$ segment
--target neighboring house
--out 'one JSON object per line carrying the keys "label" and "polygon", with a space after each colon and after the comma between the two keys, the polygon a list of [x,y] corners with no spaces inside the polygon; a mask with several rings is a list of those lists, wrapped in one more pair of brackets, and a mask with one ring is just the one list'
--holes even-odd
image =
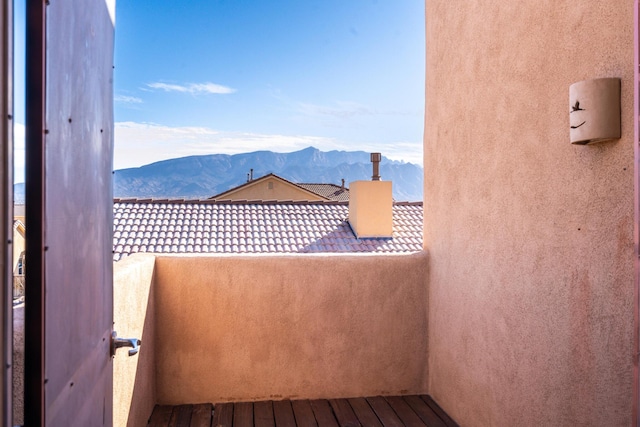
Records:
{"label": "neighboring house", "polygon": [[26,262],[25,257],[25,238],[26,234],[24,204],[14,206],[13,239],[12,238],[13,256],[13,292],[14,298],[19,297],[24,295],[24,278]]}
{"label": "neighboring house", "polygon": [[117,261],[133,253],[142,252],[169,254],[206,253],[210,254],[231,253],[239,254],[260,253],[407,253],[422,251],[422,202],[393,203],[393,234],[391,238],[377,238],[357,239],[348,221],[349,207],[346,202],[316,201],[283,202],[267,201],[226,201],[204,200],[182,201],[126,200],[114,199],[114,219],[113,258]]}
{"label": "neighboring house", "polygon": [[344,179],[342,186],[331,184],[322,184],[294,183],[272,173],[259,178],[253,179],[250,178],[246,183],[223,192],[211,197],[211,199],[220,200],[268,200],[291,201],[325,201],[329,200],[338,201],[349,201],[349,190],[344,185]]}
{"label": "neighboring house", "polygon": [[16,298],[24,295],[24,289],[25,259],[25,241],[26,229],[23,220],[15,219],[13,226],[13,241],[12,239],[13,247],[13,296]]}

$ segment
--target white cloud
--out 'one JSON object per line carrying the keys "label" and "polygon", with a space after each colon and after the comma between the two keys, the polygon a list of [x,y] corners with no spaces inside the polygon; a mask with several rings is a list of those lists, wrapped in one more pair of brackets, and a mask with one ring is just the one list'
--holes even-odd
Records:
{"label": "white cloud", "polygon": [[422,166],[423,164],[423,146],[422,141],[415,142],[399,141],[385,144],[381,150],[382,154],[389,159],[403,161],[413,163]]}
{"label": "white cloud", "polygon": [[232,88],[208,82],[204,83],[173,84],[172,84],[156,82],[146,84],[148,88],[162,90],[168,92],[177,92],[195,94],[199,94],[203,93],[208,94],[228,94],[236,92],[236,90]]}
{"label": "white cloud", "polygon": [[[313,146],[323,151],[338,150],[360,150],[370,152],[381,152],[388,158],[423,165],[422,142],[364,143],[347,143],[332,138],[298,135],[261,134],[241,132],[222,132],[203,127],[172,127],[149,123],[119,122],[115,124],[114,169],[120,169],[139,166],[163,160],[194,155],[219,154],[233,154],[263,150],[269,150],[277,152],[290,152]],[[14,182],[24,182],[25,152],[25,128],[24,124],[14,123]]]}
{"label": "white cloud", "polygon": [[136,97],[124,95],[115,95],[114,97],[114,101],[116,102],[130,104],[138,104],[143,102],[142,99]]}
{"label": "white cloud", "polygon": [[270,150],[278,152],[294,151],[311,146],[319,147],[332,142],[328,138],[305,136],[300,136],[261,134],[242,132],[221,132],[213,129],[202,127],[170,127],[152,123],[118,122],[115,126],[115,141],[114,168],[118,169],[139,166],[162,160],[193,155],[218,154],[234,154],[262,150]]}
{"label": "white cloud", "polygon": [[422,164],[422,143],[401,142],[389,144],[375,143],[347,143],[331,138],[302,135],[261,134],[244,132],[223,132],[203,127],[170,127],[152,123],[118,122],[115,126],[115,143],[114,168],[119,169],[140,166],[158,161],[194,155],[219,154],[233,154],[263,150],[269,150],[277,152],[292,152],[312,146],[324,151],[337,150],[360,150],[370,152],[382,152],[387,158]]}

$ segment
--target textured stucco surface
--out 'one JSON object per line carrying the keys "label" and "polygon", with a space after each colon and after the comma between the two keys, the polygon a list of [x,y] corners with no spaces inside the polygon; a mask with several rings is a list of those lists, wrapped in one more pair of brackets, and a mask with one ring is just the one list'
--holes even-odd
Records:
{"label": "textured stucco surface", "polygon": [[155,257],[147,254],[138,254],[118,263],[114,263],[114,329],[121,338],[139,338],[143,342],[136,356],[128,356],[128,348],[119,349],[113,360],[113,378],[114,384],[113,407],[113,422],[116,427],[145,426],[156,402],[155,364],[156,359],[155,336],[154,332],[155,318],[154,292],[153,281]]}
{"label": "textured stucco surface", "polygon": [[[426,5],[426,35],[427,63],[424,160],[425,178],[425,247],[429,252],[429,392],[462,426],[514,426],[630,425],[632,421],[633,237],[633,0],[545,0],[452,2],[448,0],[427,0]],[[620,77],[622,82],[622,139],[594,146],[574,146],[569,143],[569,86],[575,82],[596,77]]]}
{"label": "textured stucco surface", "polygon": [[393,208],[392,185],[392,181],[356,181],[350,183],[349,217],[348,218],[354,232],[358,238],[387,237],[392,237],[394,225],[393,218]]}
{"label": "textured stucco surface", "polygon": [[171,404],[290,398],[342,397],[387,394],[425,393],[427,376],[427,330],[426,254],[419,253],[411,255],[385,256],[309,256],[157,257],[155,270],[157,399],[159,403]]}

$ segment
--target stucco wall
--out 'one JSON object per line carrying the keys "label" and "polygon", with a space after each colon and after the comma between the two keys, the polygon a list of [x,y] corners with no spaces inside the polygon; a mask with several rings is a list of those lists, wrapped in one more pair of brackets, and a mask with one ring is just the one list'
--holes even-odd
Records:
{"label": "stucco wall", "polygon": [[157,394],[158,402],[168,404],[290,398],[338,397],[426,392],[427,368],[427,327],[426,254],[400,256],[349,256],[157,257],[155,270]]}
{"label": "stucco wall", "polygon": [[155,374],[156,352],[154,327],[155,323],[155,313],[153,277],[155,260],[154,256],[146,254],[137,254],[114,264],[114,329],[121,338],[140,338],[142,342],[138,355],[128,356],[128,348],[119,349],[113,360],[113,422],[116,427],[145,426],[156,402],[156,383]]}
{"label": "stucco wall", "polygon": [[[425,246],[429,253],[429,392],[462,426],[552,425],[630,425],[632,412],[633,242],[633,0],[541,0],[452,2],[448,0],[427,0],[426,5],[427,68],[424,157],[425,181]],[[622,139],[593,146],[569,145],[569,86],[574,82],[597,77],[622,78]]]}

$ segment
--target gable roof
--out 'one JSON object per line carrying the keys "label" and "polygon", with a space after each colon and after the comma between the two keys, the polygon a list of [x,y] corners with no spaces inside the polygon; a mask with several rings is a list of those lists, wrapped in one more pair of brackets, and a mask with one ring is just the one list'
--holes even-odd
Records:
{"label": "gable roof", "polygon": [[126,200],[114,199],[114,217],[113,260],[117,261],[135,252],[147,252],[160,254],[229,253],[236,254],[259,253],[284,254],[307,253],[403,253],[422,251],[422,202],[394,203],[393,208],[394,229],[392,238],[357,239],[348,222],[348,204],[343,202],[321,202],[231,201],[221,202],[213,200]]}
{"label": "gable roof", "polygon": [[[286,197],[287,199],[306,200],[329,200],[328,198],[272,173],[252,180],[211,197],[210,199],[221,200],[234,200],[252,198],[256,198],[253,194],[260,194],[260,199],[273,198],[269,194],[269,190],[265,190],[264,188],[260,188],[262,184],[269,181],[281,184],[289,190]],[[250,197],[245,197],[246,193]]]}
{"label": "gable roof", "polygon": [[343,201],[349,201],[349,189],[335,184],[326,184],[318,183],[320,184],[310,183],[298,183],[297,185],[315,193],[325,197],[330,200]]}

